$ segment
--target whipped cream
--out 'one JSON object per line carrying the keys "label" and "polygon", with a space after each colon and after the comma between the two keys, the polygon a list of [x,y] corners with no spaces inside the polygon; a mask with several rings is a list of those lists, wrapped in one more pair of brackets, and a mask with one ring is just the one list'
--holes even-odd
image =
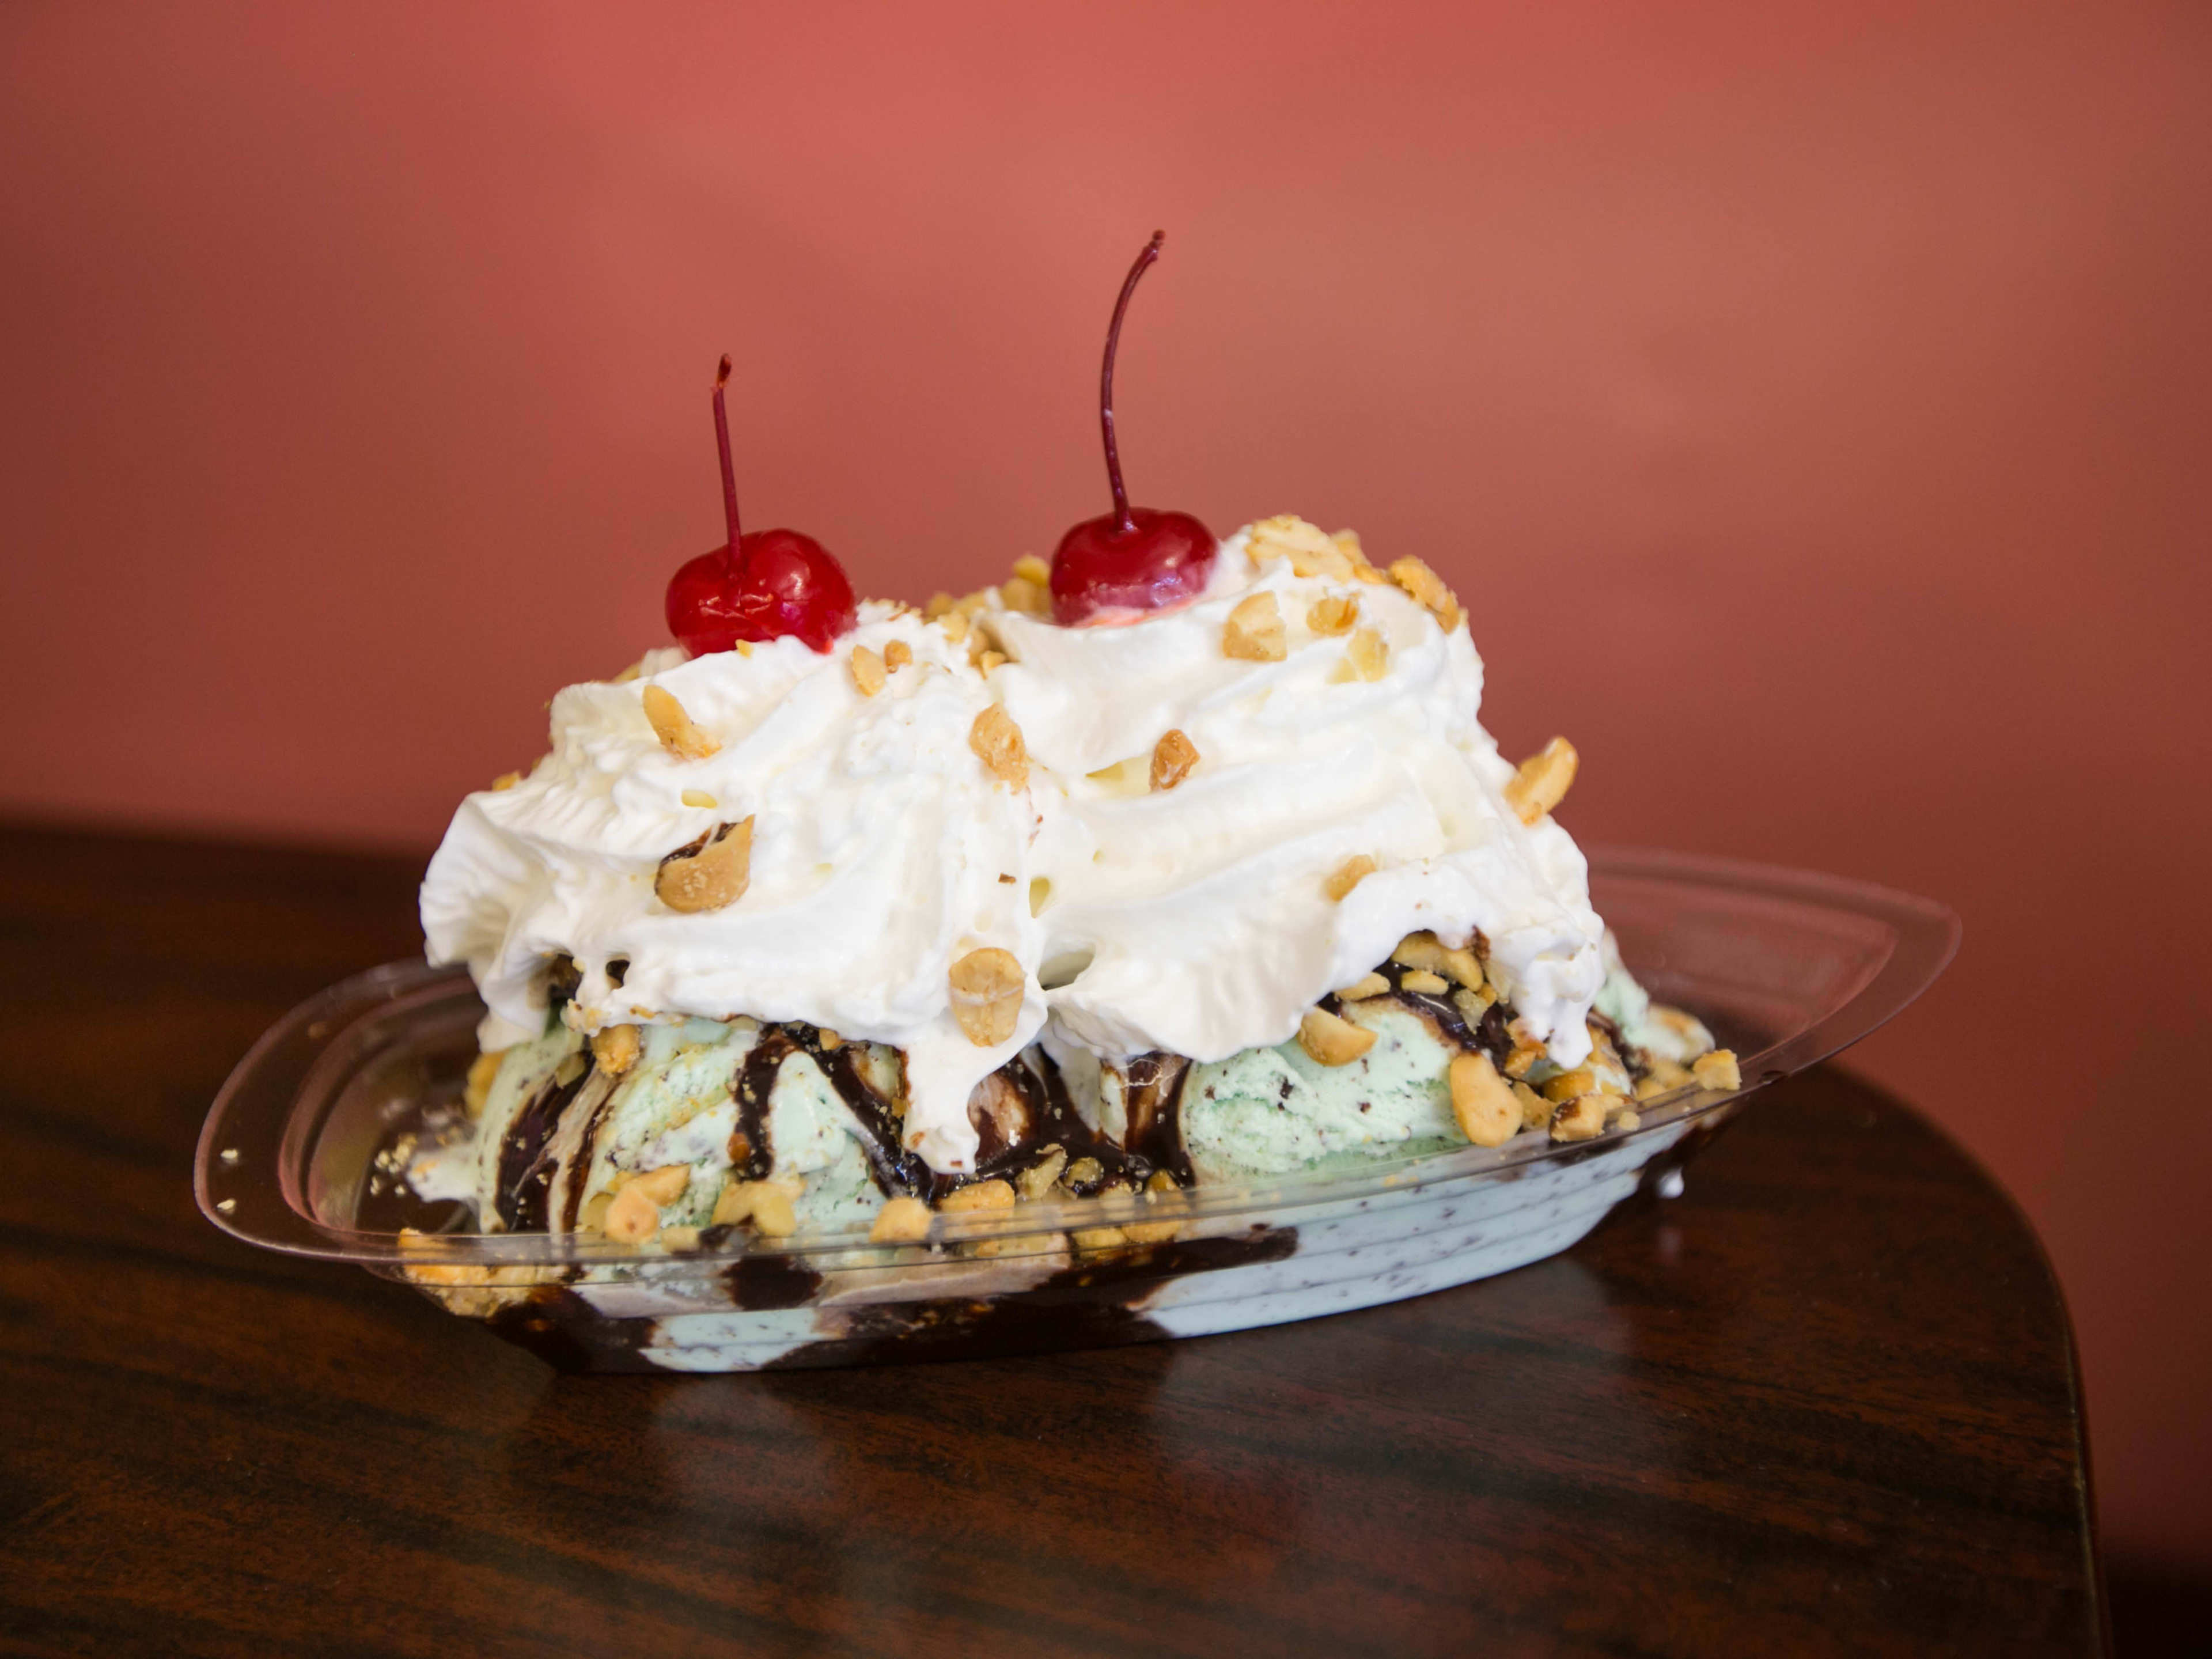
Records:
{"label": "whipped cream", "polygon": [[[1115,1059],[1162,1048],[1204,1062],[1288,1040],[1318,998],[1360,977],[1415,930],[1460,946],[1480,927],[1518,1012],[1561,1066],[1578,1065],[1590,1048],[1584,1022],[1605,978],[1601,924],[1589,902],[1586,862],[1567,834],[1548,817],[1525,827],[1503,798],[1514,771],[1478,721],[1483,671],[1463,620],[1450,629],[1394,584],[1296,575],[1289,556],[1250,557],[1249,527],[1223,543],[1213,581],[1198,602],[1124,626],[1066,629],[1024,614],[994,614],[988,623],[1014,660],[994,672],[990,685],[1020,727],[1038,771],[1042,829],[1032,853],[1046,944],[1042,976],[1055,1042]],[[1261,591],[1273,594],[1286,634],[1282,661],[1232,659],[1222,648],[1231,611]],[[1389,648],[1386,670],[1370,682],[1347,666],[1348,635],[1316,633],[1307,620],[1316,601],[1356,596],[1359,627],[1377,629]],[[1171,791],[1148,790],[1148,760],[1168,730],[1182,731],[1200,757],[1194,770]],[[1378,866],[1339,902],[1324,888],[1330,874],[1362,854]]]}
{"label": "whipped cream", "polygon": [[[580,1030],[696,1017],[804,1022],[904,1052],[907,1144],[941,1172],[972,1170],[979,1140],[967,1107],[977,1083],[1041,1035],[1058,1054],[1117,1060],[1162,1049],[1206,1062],[1288,1041],[1316,1000],[1358,978],[1416,930],[1461,946],[1480,928],[1516,1008],[1562,1066],[1588,1054],[1584,1021],[1605,980],[1602,936],[1579,849],[1549,817],[1524,827],[1503,798],[1513,772],[1477,720],[1483,672],[1463,620],[1450,627],[1391,583],[1297,574],[1288,556],[1251,557],[1248,530],[1224,542],[1207,592],[1188,606],[1117,625],[1071,629],[1000,607],[977,621],[1011,659],[984,678],[943,629],[900,605],[872,601],[827,656],[792,638],[689,660],[677,649],[649,654],[637,679],[570,686],[552,703],[552,751],[519,784],[466,798],[427,873],[421,908],[432,960],[468,963],[488,1004],[487,1049],[543,1031],[548,963],[571,956],[583,977],[563,1016]],[[753,817],[750,888],[723,908],[679,915],[654,896],[660,860],[721,823]],[[1012,951],[1026,975],[1021,1013],[1006,1042],[977,1047],[951,1013],[951,964],[984,946]],[[975,719],[996,700],[1021,730],[1032,764],[1024,789],[995,780],[969,745]],[[1231,659],[1223,649],[1231,611],[1256,592],[1273,594],[1285,629],[1281,661]],[[1308,613],[1322,598],[1350,598],[1389,649],[1379,678],[1364,679],[1346,660],[1351,635],[1315,631]],[[720,746],[705,759],[678,759],[658,741],[641,701],[647,684],[664,687]],[[851,650],[900,640],[913,659],[871,697],[853,679]],[[1149,790],[1152,749],[1173,728],[1195,745],[1197,765],[1173,790]],[[1352,858],[1376,867],[1339,901],[1324,884]]]}
{"label": "whipped cream", "polygon": [[[1012,790],[987,773],[969,738],[991,694],[963,647],[904,607],[872,601],[829,655],[791,638],[684,661],[680,650],[653,653],[637,680],[568,687],[551,705],[551,751],[521,782],[466,798],[428,869],[421,908],[432,961],[467,962],[491,1011],[484,1045],[500,1048],[544,1029],[548,962],[573,956],[583,977],[563,1016],[580,1030],[694,1016],[802,1022],[898,1047],[906,1057],[906,1142],[940,1170],[971,1168],[977,1137],[965,1114],[972,1088],[1035,1036],[1047,1013],[1036,979],[1045,938],[1028,904],[1028,855],[1038,822],[1027,790]],[[653,883],[661,859],[720,823],[753,817],[749,889],[736,903],[682,915],[659,902]],[[1012,952],[1028,975],[1028,994],[1011,1038],[988,1048],[970,1042],[950,1010],[950,965],[971,950],[994,946]],[[678,759],[661,746],[641,707],[646,685],[661,685],[721,747],[705,759]],[[849,666],[855,645],[881,652],[902,640],[914,659],[872,697],[860,691]]]}

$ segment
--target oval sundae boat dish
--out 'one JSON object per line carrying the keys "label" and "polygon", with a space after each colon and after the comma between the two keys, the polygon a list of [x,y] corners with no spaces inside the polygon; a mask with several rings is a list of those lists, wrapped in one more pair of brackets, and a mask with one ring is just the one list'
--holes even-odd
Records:
{"label": "oval sundae boat dish", "polygon": [[482,1231],[468,1099],[483,1091],[477,1039],[486,1007],[464,970],[394,963],[331,988],[277,1023],[242,1060],[220,1093],[200,1139],[194,1180],[199,1206],[216,1225],[257,1246],[366,1266],[570,1370],[723,1371],[1048,1350],[1213,1334],[1342,1312],[1480,1279],[1565,1250],[1638,1193],[1680,1194],[1681,1165],[1753,1091],[1833,1054],[1902,1010],[1933,981],[1956,947],[1958,920],[1936,902],[1830,876],[1667,853],[1593,849],[1590,889],[1633,978],[1658,1001],[1691,1012],[1735,1059],[1732,1071],[1638,1091],[1633,1108],[1574,1140],[1529,1130],[1489,1146],[1409,1139],[1405,1154],[1327,1157],[1289,1173],[1112,1186],[1088,1196],[1050,1182],[1001,1207],[939,1206],[911,1240],[832,1208],[781,1231],[732,1222],[658,1225],[634,1243],[599,1225],[555,1231]]}

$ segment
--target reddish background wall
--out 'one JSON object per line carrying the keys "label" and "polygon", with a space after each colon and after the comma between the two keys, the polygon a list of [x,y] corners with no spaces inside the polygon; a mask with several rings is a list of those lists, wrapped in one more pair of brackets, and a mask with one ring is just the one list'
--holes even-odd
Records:
{"label": "reddish background wall", "polygon": [[541,8],[8,9],[0,16],[1,362],[2,810],[427,848],[458,794],[537,753],[545,696],[656,641],[665,575],[719,537],[705,388],[717,352],[736,356],[742,480],[753,522],[800,525],[842,551],[863,589],[912,597],[988,578],[1103,504],[1088,398],[1111,291],[1146,232],[1172,234],[1137,309],[1122,378],[1125,444],[1141,498],[1233,524],[1290,508],[1438,563],[1471,602],[1508,750],[1566,731],[1587,757],[1567,821],[1577,831],[1826,866],[1939,894],[1966,915],[1969,942],[1949,979],[1856,1061],[1947,1123],[2020,1196],[2063,1271],[2085,1351],[2107,1535],[2120,1552],[2212,1568],[2212,1266],[2203,1066],[2208,576],[2212,423],[2212,27],[2201,6],[1744,8],[1264,5]]}

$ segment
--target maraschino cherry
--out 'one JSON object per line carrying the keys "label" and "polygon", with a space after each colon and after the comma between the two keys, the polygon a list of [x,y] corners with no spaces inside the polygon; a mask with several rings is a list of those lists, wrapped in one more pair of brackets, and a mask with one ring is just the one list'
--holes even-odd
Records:
{"label": "maraschino cherry", "polygon": [[1218,548],[1211,531],[1189,514],[1130,507],[1119,462],[1111,386],[1119,336],[1127,306],[1142,274],[1158,257],[1165,234],[1157,231],[1130,269],[1120,294],[1108,330],[1101,382],[1101,427],[1115,508],[1112,514],[1079,523],[1062,538],[1051,564],[1050,586],[1055,622],[1069,626],[1127,619],[1135,614],[1172,607],[1199,597],[1208,584]]}
{"label": "maraschino cherry", "polygon": [[741,532],[724,392],[732,367],[726,355],[720,360],[713,397],[728,539],[726,544],[685,562],[669,584],[665,609],[670,630],[694,656],[730,650],[740,641],[757,642],[787,635],[798,637],[817,652],[828,653],[835,639],[855,625],[855,599],[848,579],[836,559],[811,537],[787,529]]}

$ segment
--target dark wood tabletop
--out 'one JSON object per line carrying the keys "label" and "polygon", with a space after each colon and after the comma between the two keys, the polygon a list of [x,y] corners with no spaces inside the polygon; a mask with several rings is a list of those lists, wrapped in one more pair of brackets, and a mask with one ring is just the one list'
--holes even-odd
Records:
{"label": "dark wood tabletop", "polygon": [[715,1377],[562,1376],[393,1283],[234,1243],[195,1212],[188,1164],[212,1092],[263,1026],[323,983],[417,948],[409,860],[0,830],[0,1652],[120,1655],[866,1655],[2093,1654],[2104,1649],[2079,1388],[2060,1294],[2033,1236],[1984,1174],[1907,1106],[1830,1069],[1773,1088],[1691,1167],[1683,1198],[1621,1216],[1566,1255],[1489,1281],[1376,1310],[1205,1340],[1022,1358]]}

